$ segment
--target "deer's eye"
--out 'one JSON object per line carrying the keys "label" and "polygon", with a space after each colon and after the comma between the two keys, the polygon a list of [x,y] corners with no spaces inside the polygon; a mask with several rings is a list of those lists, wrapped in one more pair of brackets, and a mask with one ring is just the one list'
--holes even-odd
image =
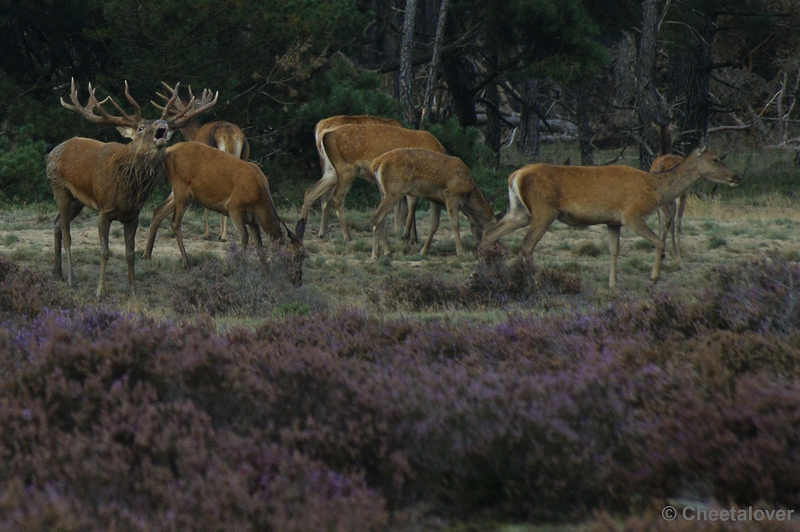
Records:
{"label": "deer's eye", "polygon": [[719,163],[721,162],[719,158],[718,157],[714,157],[713,160],[714,163]]}

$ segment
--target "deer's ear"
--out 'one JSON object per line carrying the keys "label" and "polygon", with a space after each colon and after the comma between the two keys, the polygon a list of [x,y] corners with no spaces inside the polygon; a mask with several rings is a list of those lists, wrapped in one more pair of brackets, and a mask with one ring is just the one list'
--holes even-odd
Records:
{"label": "deer's ear", "polygon": [[169,141],[173,135],[176,131],[177,130],[169,129],[168,130],[166,134],[166,139]]}
{"label": "deer's ear", "polygon": [[116,126],[116,128],[121,135],[126,138],[133,138],[134,128],[129,126]]}

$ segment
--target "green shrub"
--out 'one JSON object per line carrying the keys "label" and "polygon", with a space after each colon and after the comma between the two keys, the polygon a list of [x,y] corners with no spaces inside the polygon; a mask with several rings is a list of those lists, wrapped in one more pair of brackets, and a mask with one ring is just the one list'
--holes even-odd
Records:
{"label": "green shrub", "polygon": [[32,126],[22,126],[13,136],[0,136],[0,202],[36,202],[48,199],[51,195],[45,172],[46,147],[44,142],[33,138],[34,133]]}

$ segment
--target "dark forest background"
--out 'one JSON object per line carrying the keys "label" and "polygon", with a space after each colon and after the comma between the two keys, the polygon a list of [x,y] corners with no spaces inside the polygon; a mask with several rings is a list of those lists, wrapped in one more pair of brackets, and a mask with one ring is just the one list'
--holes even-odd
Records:
{"label": "dark forest background", "polygon": [[430,128],[453,154],[462,156],[475,173],[504,178],[508,171],[497,170],[501,146],[515,146],[524,157],[536,159],[544,142],[566,140],[580,147],[580,164],[594,164],[595,149],[638,149],[640,166],[645,167],[658,150],[653,122],[673,122],[676,152],[682,153],[706,133],[747,148],[797,148],[800,144],[797,103],[800,80],[800,5],[794,0],[286,0],[200,0],[189,5],[177,0],[3,0],[0,12],[0,201],[34,202],[50,197],[43,170],[45,154],[58,143],[77,134],[108,140],[121,140],[113,129],[96,127],[57,104],[75,78],[83,102],[88,82],[97,87],[97,95],[123,101],[124,79],[148,117],[158,112],[148,104],[164,82],[220,91],[220,101],[208,117],[236,122],[248,133],[254,158],[266,169],[280,204],[297,203],[319,172],[311,133],[317,120],[336,114],[372,114],[402,119],[408,126]]}

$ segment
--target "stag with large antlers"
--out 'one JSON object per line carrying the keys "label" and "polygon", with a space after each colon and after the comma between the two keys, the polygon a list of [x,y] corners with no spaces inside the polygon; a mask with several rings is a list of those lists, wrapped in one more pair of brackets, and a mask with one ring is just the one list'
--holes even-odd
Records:
{"label": "stag with large antlers", "polygon": [[[260,228],[275,241],[285,243],[281,227],[282,223],[272,200],[267,179],[256,164],[244,161],[221,151],[197,142],[177,143],[167,150],[166,174],[173,191],[172,201],[167,200],[154,210],[147,244],[143,258],[150,258],[160,223],[169,213],[173,213],[171,224],[182,258],[184,268],[189,268],[189,262],[182,238],[181,223],[187,207],[192,200],[203,207],[230,217],[240,237],[241,246],[246,247],[249,241],[247,226],[251,229],[257,245],[261,245]],[[286,230],[290,246],[286,255],[287,276],[296,286],[302,282],[302,264],[305,254],[302,243],[306,220],[301,219],[293,232]]]}
{"label": "stag with large antlers", "polygon": [[666,172],[656,175],[627,166],[615,165],[594,167],[584,166],[558,166],[543,164],[528,165],[512,173],[508,178],[509,200],[509,211],[499,222],[484,233],[482,244],[488,244],[521,227],[529,225],[528,231],[522,242],[521,253],[531,257],[535,247],[555,219],[572,226],[607,225],[611,258],[609,288],[616,289],[616,271],[621,227],[626,225],[655,246],[655,256],[650,285],[655,284],[659,277],[664,242],[648,226],[644,220],[662,206],[673,201],[700,179],[736,186],[740,178],[711,152],[703,148],[698,148],[690,153],[681,164]]}
{"label": "stag with large antlers", "polygon": [[477,242],[481,241],[485,229],[496,221],[488,201],[476,185],[469,170],[461,159],[425,149],[413,148],[400,148],[388,152],[375,159],[372,164],[372,170],[381,192],[382,199],[372,219],[373,233],[373,244],[372,259],[380,257],[381,247],[388,253],[389,249],[383,225],[385,218],[394,205],[406,196],[426,199],[430,202],[431,224],[427,238],[420,254],[426,255],[439,224],[441,205],[446,206],[453,229],[457,255],[463,255],[463,250],[459,230],[458,210],[462,210],[468,218],[472,232]]}
{"label": "stag with large antlers", "polygon": [[[188,108],[170,117],[166,117],[175,100],[168,101],[160,118],[155,120],[144,120],[139,106],[130,94],[125,81],[125,97],[136,112],[131,117],[109,96],[101,102],[97,100],[94,89],[89,83],[89,99],[86,107],[80,104],[73,78],[71,85],[70,104],[60,99],[62,106],[97,124],[114,125],[123,136],[132,139],[129,144],[105,143],[88,138],[74,137],[53,148],[47,159],[47,173],[59,211],[54,224],[54,275],[62,277],[61,247],[63,243],[67,256],[67,281],[71,288],[76,284],[71,251],[70,223],[86,206],[98,212],[98,226],[101,251],[100,276],[96,297],[101,300],[105,294],[106,267],[109,254],[108,240],[111,221],[118,220],[123,224],[128,274],[128,288],[131,296],[135,296],[134,281],[134,247],[139,214],[143,205],[157,184],[163,179],[167,140],[172,130],[179,129],[216,104],[216,97],[197,109]],[[110,115],[102,105],[109,101],[122,116]]]}
{"label": "stag with large antlers", "polygon": [[[181,133],[186,141],[199,142],[221,150],[245,161],[249,160],[250,147],[244,132],[238,125],[225,121],[214,121],[201,125],[198,117],[188,123],[181,129]],[[195,108],[201,108],[211,97],[210,91],[204,90],[201,96],[196,100],[189,86],[189,101],[194,101]],[[189,103],[178,97],[174,101],[170,114],[177,114],[181,112],[187,107]],[[227,216],[220,214],[220,234],[219,239],[223,241],[227,240]],[[209,220],[209,209],[204,209],[204,239],[211,239],[211,234]],[[176,94],[171,87],[162,81],[162,84],[171,95],[169,96],[159,93],[156,94],[167,102]],[[153,105],[162,110],[166,107],[151,101]],[[173,200],[171,194],[167,201]]]}
{"label": "stag with large antlers", "polygon": [[[422,148],[445,154],[445,149],[433,135],[426,131],[411,130],[393,126],[373,124],[349,124],[323,132],[319,142],[321,155],[324,162],[324,174],[320,180],[306,191],[304,202],[301,212],[301,218],[306,218],[312,204],[319,198],[333,189],[331,200],[332,206],[336,210],[344,239],[350,242],[351,238],[345,219],[343,206],[345,198],[356,175],[375,183],[371,167],[372,161],[377,157],[396,148]],[[323,218],[318,236],[323,237],[327,234],[327,219]]]}

